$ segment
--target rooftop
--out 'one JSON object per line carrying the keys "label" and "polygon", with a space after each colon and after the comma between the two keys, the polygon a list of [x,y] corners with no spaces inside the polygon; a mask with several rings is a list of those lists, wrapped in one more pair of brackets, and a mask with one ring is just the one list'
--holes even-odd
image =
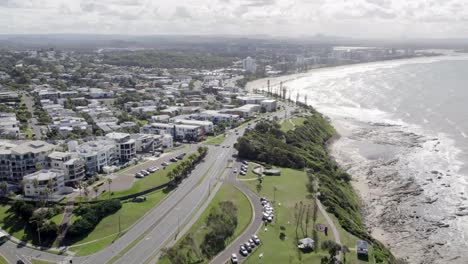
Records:
{"label": "rooftop", "polygon": [[36,179],[39,181],[47,181],[58,177],[63,175],[63,172],[59,170],[55,170],[51,169],[52,170],[41,170],[28,175],[24,176],[24,180],[27,181],[32,181]]}

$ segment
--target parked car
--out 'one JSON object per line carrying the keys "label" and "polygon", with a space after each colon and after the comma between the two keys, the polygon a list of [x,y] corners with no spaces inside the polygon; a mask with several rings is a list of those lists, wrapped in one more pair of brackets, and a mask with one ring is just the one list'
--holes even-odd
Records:
{"label": "parked car", "polygon": [[234,168],[233,172],[236,173],[237,173],[237,168]]}
{"label": "parked car", "polygon": [[143,178],[144,176],[144,175],[140,173],[136,173],[135,176],[137,178]]}
{"label": "parked car", "polygon": [[257,235],[252,235],[252,239],[256,245],[259,245],[261,241],[260,240]]}
{"label": "parked car", "polygon": [[238,259],[236,254],[233,253],[231,256],[231,263],[235,264],[238,263]]}
{"label": "parked car", "polygon": [[242,256],[246,256],[248,255],[248,251],[246,249],[243,245],[241,245],[239,251],[239,252]]}
{"label": "parked car", "polygon": [[251,247],[253,248],[257,245],[256,244],[253,239],[249,239],[248,242],[249,242]]}
{"label": "parked car", "polygon": [[175,158],[171,158],[170,161],[173,162],[177,162],[178,160],[178,159],[174,157]]}
{"label": "parked car", "polygon": [[248,166],[248,162],[244,160],[245,161],[242,161],[243,164]]}
{"label": "parked car", "polygon": [[244,245],[245,248],[249,253],[252,252],[252,248],[249,242],[245,242]]}
{"label": "parked car", "polygon": [[142,196],[139,196],[134,198],[133,197],[132,202],[141,202],[146,201],[146,197]]}
{"label": "parked car", "polygon": [[166,162],[163,162],[162,165],[163,166],[167,166],[170,165]]}
{"label": "parked car", "polygon": [[141,170],[143,171],[139,172],[145,176],[149,175],[150,173],[146,170]]}
{"label": "parked car", "polygon": [[241,171],[240,174],[244,176],[246,175],[246,172],[245,171]]}

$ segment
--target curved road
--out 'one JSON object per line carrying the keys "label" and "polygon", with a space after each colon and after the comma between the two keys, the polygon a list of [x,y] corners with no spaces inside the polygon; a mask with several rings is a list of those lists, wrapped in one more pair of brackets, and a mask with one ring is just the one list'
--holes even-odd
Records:
{"label": "curved road", "polygon": [[[224,264],[229,260],[232,253],[236,253],[240,260],[244,258],[239,254],[239,246],[249,240],[251,236],[257,233],[263,223],[262,218],[262,213],[263,208],[260,202],[260,197],[245,186],[237,180],[237,173],[231,172],[227,182],[233,185],[246,195],[250,202],[252,207],[253,213],[252,221],[243,233],[227,246],[224,251],[223,251],[210,261],[210,263],[215,264]],[[236,167],[239,172],[240,166],[238,162]]]}

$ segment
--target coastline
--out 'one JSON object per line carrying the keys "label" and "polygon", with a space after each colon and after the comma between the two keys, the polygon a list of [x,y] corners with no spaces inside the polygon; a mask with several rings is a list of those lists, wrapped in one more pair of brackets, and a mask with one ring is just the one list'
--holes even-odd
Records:
{"label": "coastline", "polygon": [[[398,258],[404,258],[412,263],[421,260],[424,256],[412,256],[408,258],[408,252],[400,247],[396,250],[395,244],[398,244],[399,239],[405,239],[408,235],[407,230],[402,230],[406,233],[401,234],[399,228],[400,220],[403,222],[417,219],[416,214],[408,215],[403,215],[405,210],[400,211],[398,205],[400,200],[405,200],[409,197],[416,197],[423,202],[426,198],[422,196],[418,197],[421,194],[419,186],[413,182],[400,179],[396,177],[391,178],[386,175],[380,175],[374,178],[369,175],[360,175],[352,172],[352,167],[346,167],[346,163],[338,162],[336,153],[339,149],[340,140],[342,137],[341,131],[346,129],[340,128],[339,124],[333,120],[329,120],[336,131],[335,135],[327,141],[326,146],[330,156],[344,170],[350,173],[352,179],[350,183],[359,200],[359,205],[364,226],[370,236],[374,239],[378,241],[394,254]],[[314,73],[318,73],[332,69],[352,67],[358,65],[370,65],[384,63],[392,61],[379,61],[373,62],[327,67],[312,69],[306,72],[287,75],[270,78],[263,78],[247,83],[246,88],[250,93],[256,90],[266,90],[267,80],[270,80],[270,87],[278,86],[280,82],[286,83],[302,78],[307,77]],[[426,240],[416,247],[422,252],[429,254],[427,260],[436,260],[434,256],[429,257],[431,248],[434,246],[434,242],[428,241],[429,235],[424,235],[418,239]],[[417,62],[433,58],[431,57],[419,57],[409,59],[407,58],[393,61],[412,61]],[[382,203],[378,200],[382,199],[386,201]],[[407,219],[410,217],[414,219]]]}
{"label": "coastline", "polygon": [[[352,187],[359,198],[360,210],[365,228],[372,237],[381,242],[399,258],[404,259],[411,263],[468,263],[468,257],[460,245],[467,244],[463,232],[458,233],[457,224],[463,222],[463,217],[468,215],[468,206],[463,202],[467,200],[463,193],[452,192],[453,197],[450,210],[441,198],[450,187],[453,170],[434,167],[431,163],[420,171],[423,177],[415,178],[411,167],[407,167],[408,163],[405,157],[393,156],[396,148],[401,156],[419,154],[418,150],[428,145],[435,146],[428,150],[435,153],[439,152],[437,146],[441,140],[439,136],[427,135],[418,130],[405,130],[399,125],[366,121],[351,125],[353,118],[334,116],[331,123],[339,135],[329,140],[327,147],[330,155],[339,165],[352,176]],[[313,69],[307,72],[257,80],[249,83],[245,88],[251,91],[255,89],[266,90],[266,80],[270,79],[272,87],[282,81],[286,84],[291,81],[333,69],[358,66],[354,64],[341,66]],[[449,55],[441,58],[405,59],[401,62],[383,61],[368,63],[371,67],[391,68],[407,64],[431,63],[441,61],[466,60],[466,57]],[[387,154],[382,161],[373,158],[365,159],[366,155],[375,155],[382,153]],[[303,86],[304,81],[298,81],[299,88]],[[457,241],[450,238],[456,236],[462,239]],[[378,138],[372,133],[377,133],[384,136]],[[354,125],[360,129],[354,131]]]}
{"label": "coastline", "polygon": [[354,63],[350,64],[338,65],[333,65],[321,67],[314,68],[304,72],[297,73],[293,73],[284,75],[268,77],[257,79],[247,83],[244,89],[249,92],[253,92],[254,88],[260,90],[265,89],[267,85],[267,81],[270,80],[270,87],[278,86],[282,81],[284,85],[285,84],[292,81],[302,78],[306,77],[313,73],[317,73],[329,70],[335,69],[346,68],[356,66],[370,65],[382,63],[400,62],[409,61],[415,61],[442,57],[451,55],[449,54],[438,54],[440,55],[414,57],[386,60],[367,62]]}

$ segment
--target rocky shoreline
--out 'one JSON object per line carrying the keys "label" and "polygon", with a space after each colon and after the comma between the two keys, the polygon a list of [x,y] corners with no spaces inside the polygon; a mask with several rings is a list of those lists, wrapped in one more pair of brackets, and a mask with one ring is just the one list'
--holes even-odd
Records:
{"label": "rocky shoreline", "polygon": [[[444,178],[450,177],[450,172],[426,171],[426,183],[421,183],[407,170],[407,161],[399,157],[420,148],[424,144],[435,139],[427,139],[422,136],[402,131],[397,127],[368,124],[367,128],[357,131],[346,131],[347,135],[329,146],[332,155],[353,177],[353,185],[362,201],[362,213],[364,217],[366,227],[371,235],[386,245],[397,258],[404,259],[410,263],[468,263],[467,257],[461,252],[453,252],[450,248],[451,237],[447,235],[452,222],[456,217],[468,215],[468,206],[458,208],[458,212],[445,217],[438,203],[439,199],[437,195],[428,195],[425,191],[426,185],[438,184],[442,193],[445,188],[451,187],[449,183],[445,183]],[[401,156],[373,159],[357,159],[348,155],[350,149],[346,150],[352,141],[368,142],[370,144],[384,145],[390,152],[399,152]]]}

